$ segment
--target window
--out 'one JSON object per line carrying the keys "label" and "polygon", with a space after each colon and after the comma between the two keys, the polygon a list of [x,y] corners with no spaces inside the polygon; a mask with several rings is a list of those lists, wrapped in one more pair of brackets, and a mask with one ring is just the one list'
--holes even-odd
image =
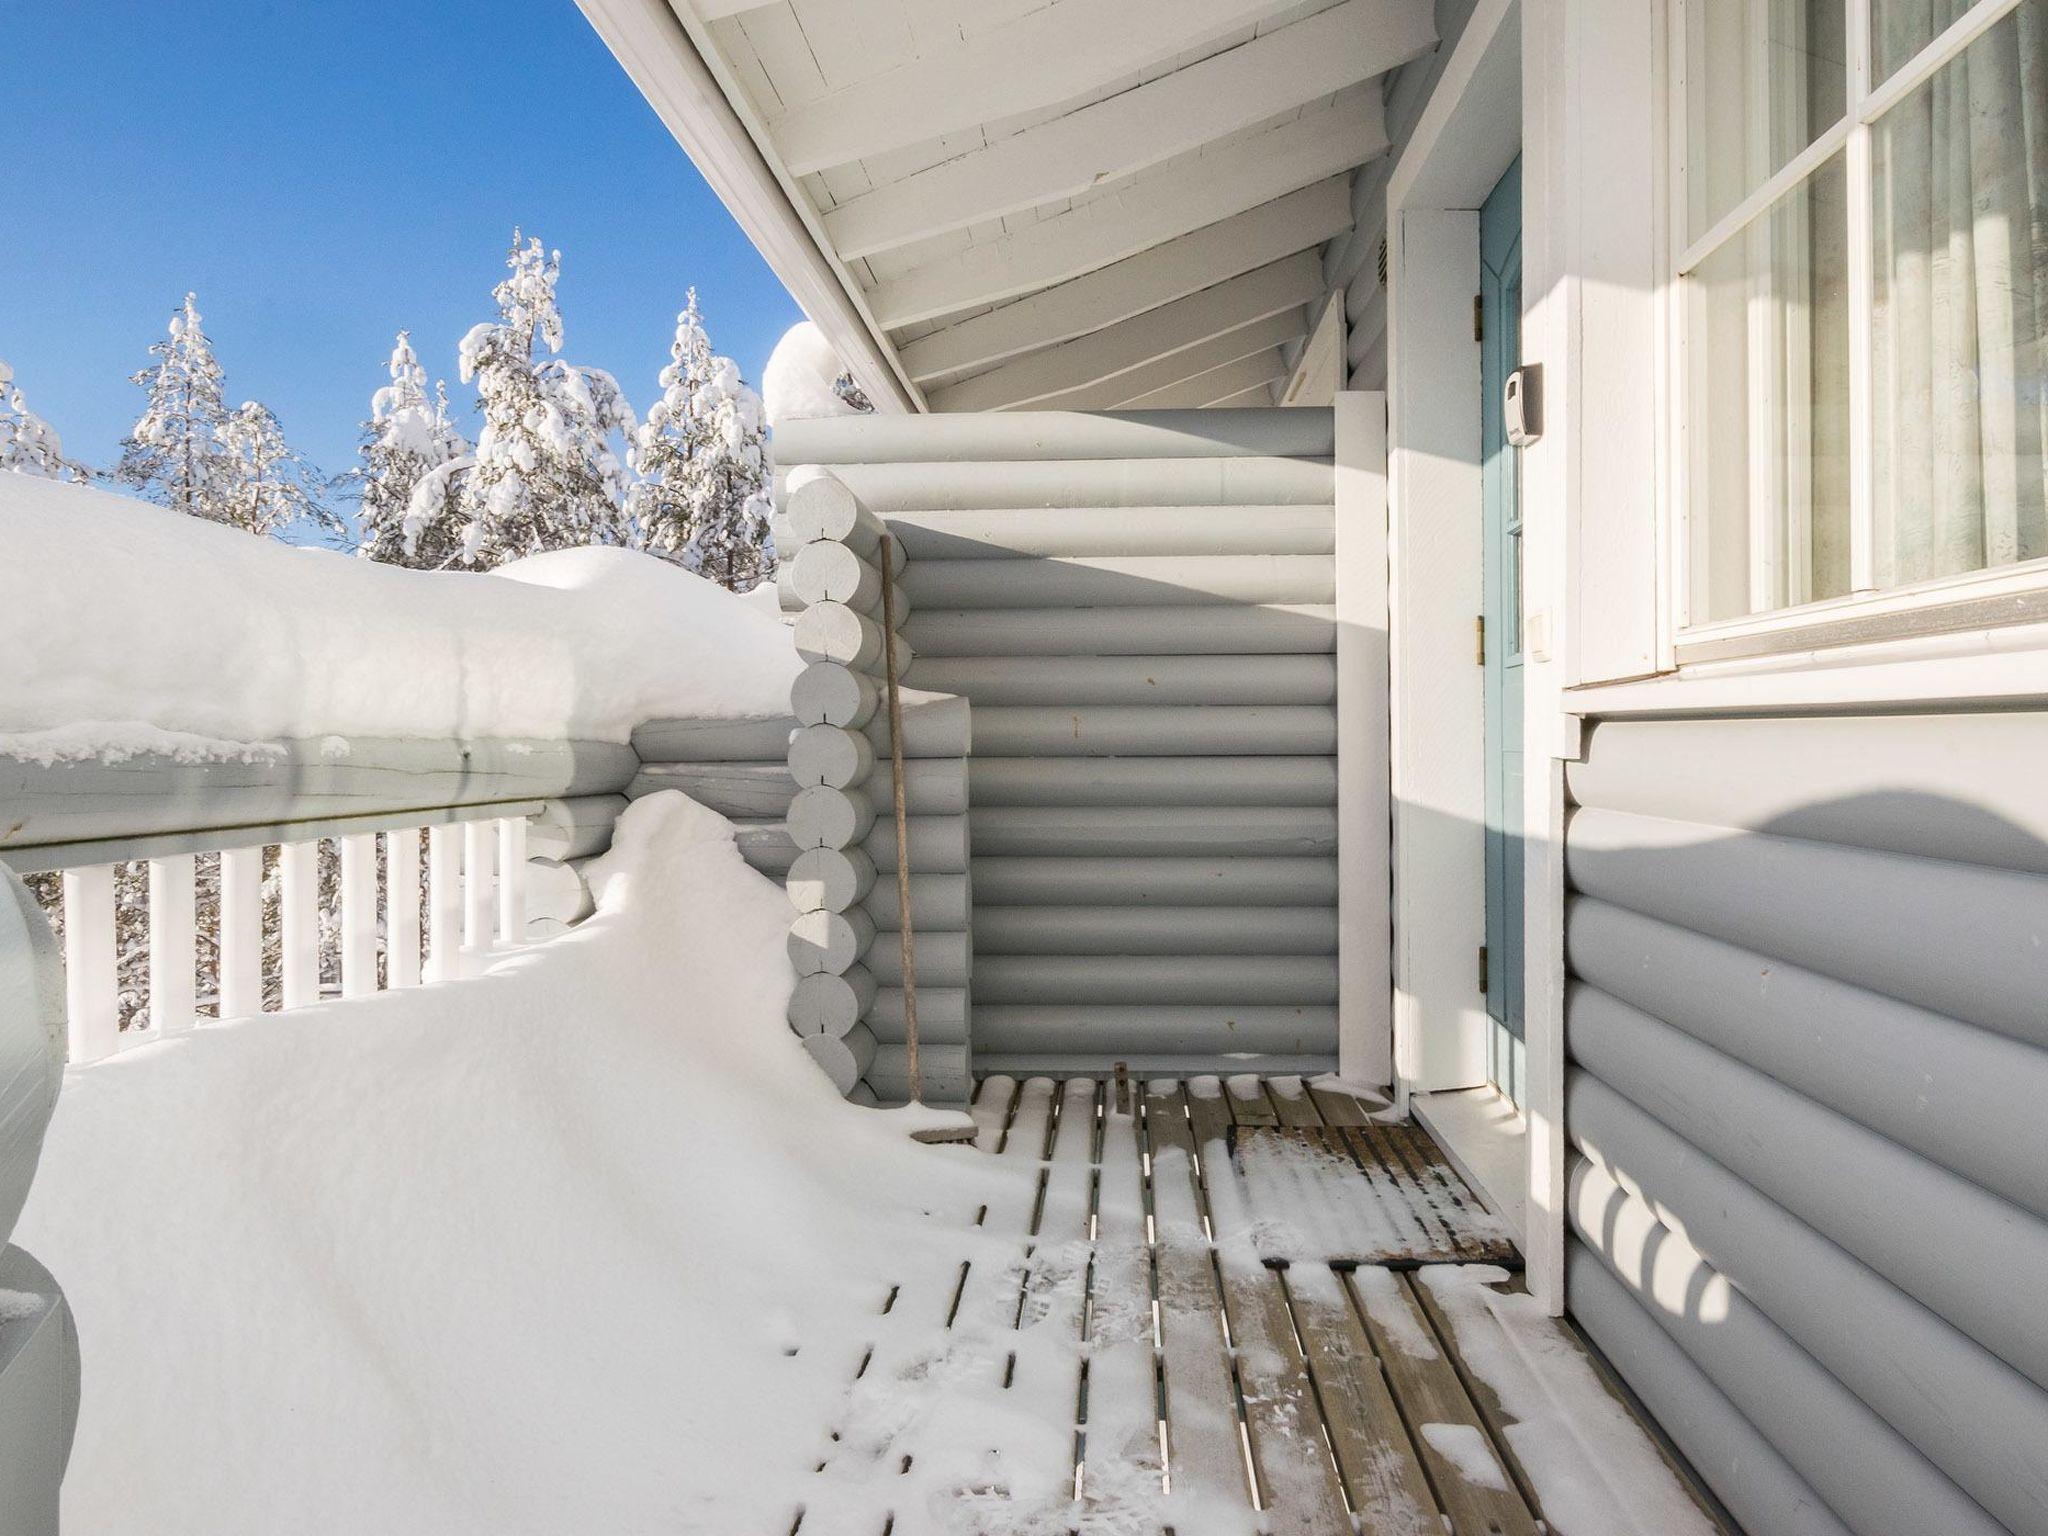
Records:
{"label": "window", "polygon": [[1683,633],[1812,624],[1824,614],[1784,610],[1966,601],[1996,581],[2048,584],[2048,12],[2048,0],[1676,0],[1673,248],[1682,534],[1674,543]]}

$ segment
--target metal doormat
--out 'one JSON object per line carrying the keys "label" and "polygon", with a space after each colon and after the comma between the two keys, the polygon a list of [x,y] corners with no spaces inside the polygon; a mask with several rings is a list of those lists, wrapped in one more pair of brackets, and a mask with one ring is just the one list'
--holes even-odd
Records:
{"label": "metal doormat", "polygon": [[1243,1184],[1252,1237],[1261,1260],[1270,1265],[1320,1261],[1334,1266],[1490,1263],[1518,1269],[1521,1261],[1500,1219],[1484,1207],[1424,1131],[1411,1122],[1362,1126],[1282,1127],[1232,1126],[1229,1140],[1233,1164]]}

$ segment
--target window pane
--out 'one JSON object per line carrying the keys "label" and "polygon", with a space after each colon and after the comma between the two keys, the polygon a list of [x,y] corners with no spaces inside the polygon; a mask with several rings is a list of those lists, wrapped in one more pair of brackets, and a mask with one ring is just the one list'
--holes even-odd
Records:
{"label": "window pane", "polygon": [[1843,594],[1848,588],[1848,353],[1846,183],[1843,157],[1838,155],[1717,251],[1686,279],[1690,622],[1724,619]]}
{"label": "window pane", "polygon": [[1684,8],[1686,31],[1687,188],[1690,239],[1696,239],[1844,115],[1846,99],[1845,0],[1691,0]]}
{"label": "window pane", "polygon": [[2048,436],[2048,351],[2042,338],[2048,326],[2048,0],[2028,0],[1873,126],[1873,406],[1874,574],[1878,586],[1891,586],[2048,556],[2048,494],[2044,494],[2043,443]]}

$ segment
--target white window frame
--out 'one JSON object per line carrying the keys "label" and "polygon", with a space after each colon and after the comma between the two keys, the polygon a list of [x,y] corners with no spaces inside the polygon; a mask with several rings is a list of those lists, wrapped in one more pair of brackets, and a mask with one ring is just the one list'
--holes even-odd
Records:
{"label": "white window frame", "polygon": [[[1846,6],[1847,108],[1843,116],[1694,240],[1684,239],[1689,230],[1687,24],[1689,8],[1727,5],[1732,0],[1670,0],[1667,136],[1670,149],[1665,325],[1672,342],[1665,378],[1667,432],[1674,446],[1665,483],[1667,499],[1665,604],[1670,615],[1667,666],[1851,642],[1875,627],[1912,630],[1920,613],[1929,632],[1941,628],[1942,611],[2048,593],[2048,557],[1884,589],[1875,582],[1875,488],[1872,482],[1871,328],[1875,276],[1872,234],[1871,126],[2017,8],[2023,0],[1980,0],[1882,84],[1871,79],[1871,0],[1839,0]],[[1850,551],[1850,593],[1841,596],[1714,621],[1691,622],[1692,477],[1688,384],[1690,361],[1685,294],[1687,277],[1836,156],[1844,156],[1847,184]]]}

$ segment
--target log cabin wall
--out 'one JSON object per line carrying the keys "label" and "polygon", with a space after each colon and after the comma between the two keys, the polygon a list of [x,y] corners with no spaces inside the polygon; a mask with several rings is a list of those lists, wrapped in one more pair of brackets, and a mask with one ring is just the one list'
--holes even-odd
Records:
{"label": "log cabin wall", "polygon": [[1988,711],[1854,716],[1607,720],[1591,726],[1582,762],[1570,765],[1566,1122],[1572,1147],[1568,1294],[1571,1311],[1716,1487],[1771,1491],[1776,1530],[1811,1530],[1817,1504],[1854,1531],[2048,1532],[2048,1350],[2040,1280],[2048,1264],[2048,930],[2048,713]]}
{"label": "log cabin wall", "polygon": [[1124,1061],[1135,1071],[1323,1071],[1335,1066],[1337,977],[1333,417],[1329,409],[846,417],[781,425],[775,445],[782,485],[822,470],[843,483],[904,548],[910,687],[967,699],[973,712],[966,842],[972,907],[970,1026],[976,1071],[1098,1072]]}

